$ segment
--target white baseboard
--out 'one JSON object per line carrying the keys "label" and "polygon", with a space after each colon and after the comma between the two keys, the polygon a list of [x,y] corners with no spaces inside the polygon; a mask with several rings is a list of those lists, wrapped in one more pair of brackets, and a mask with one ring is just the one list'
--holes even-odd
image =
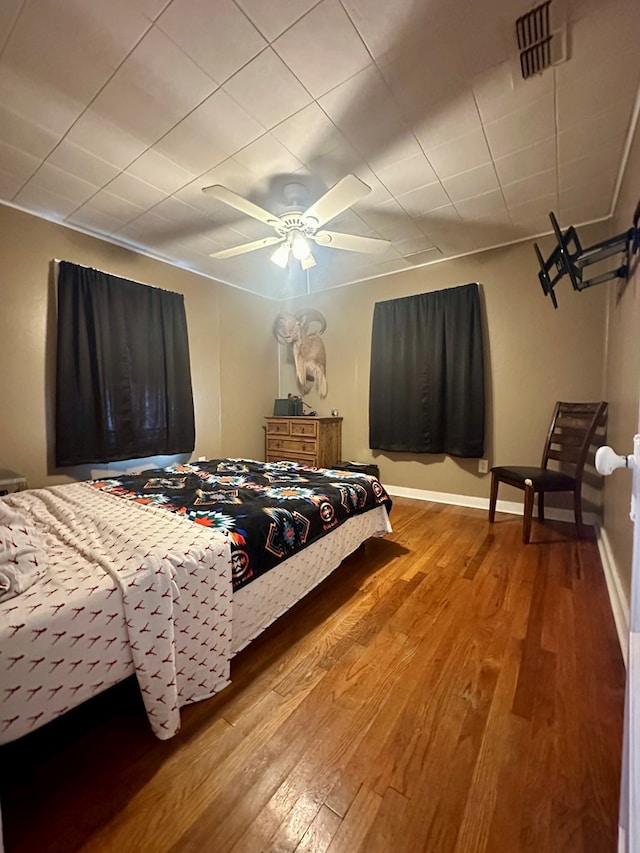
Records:
{"label": "white baseboard", "polygon": [[[423,490],[399,486],[387,485],[385,482],[385,488],[389,495],[427,501],[488,510],[489,506],[489,498],[485,498]],[[545,517],[551,520],[573,523],[575,519],[572,510],[550,507],[545,507]],[[523,515],[523,504],[518,502],[498,500],[496,504],[496,511],[510,514]],[[598,517],[596,513],[588,512],[583,514],[583,524],[593,526],[598,523]]]}
{"label": "white baseboard", "polygon": [[622,584],[619,571],[614,557],[606,531],[602,528],[597,528],[597,541],[611,605],[621,650],[626,668],[628,657],[628,643],[630,618],[629,603]]}

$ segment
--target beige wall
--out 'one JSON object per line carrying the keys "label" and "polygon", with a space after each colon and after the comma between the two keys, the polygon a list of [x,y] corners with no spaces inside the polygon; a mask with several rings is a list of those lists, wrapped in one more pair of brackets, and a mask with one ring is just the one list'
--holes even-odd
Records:
{"label": "beige wall", "polygon": [[[620,453],[631,453],[633,437],[639,430],[640,370],[640,270],[637,270],[633,278],[624,285],[612,282],[607,285],[609,314],[606,383],[606,392],[610,405],[608,443]],[[604,529],[628,599],[630,592],[632,544],[632,526],[629,515],[631,476],[621,471],[605,480]],[[633,214],[640,197],[640,131],[636,131],[635,139],[627,166],[610,234],[622,233],[631,227]]]}
{"label": "beige wall", "polygon": [[[478,497],[488,496],[488,477],[477,473],[477,462],[436,455],[372,454],[368,447],[368,389],[371,323],[375,301],[480,281],[486,322],[487,431],[486,454],[490,464],[537,463],[554,400],[561,398],[598,399],[602,394],[606,286],[576,295],[565,282],[558,289],[560,308],[556,313],[539,288],[532,246],[526,243],[340,288],[289,303],[293,309],[309,304],[322,310],[329,323],[324,338],[328,356],[329,397],[321,401],[313,391],[306,399],[322,416],[335,407],[343,417],[343,458],[377,460],[387,484]],[[86,467],[56,471],[52,465],[54,356],[55,327],[51,259],[62,258],[184,293],[189,328],[197,433],[194,455],[264,456],[263,417],[271,411],[274,397],[297,391],[292,367],[283,348],[279,376],[271,327],[278,305],[12,209],[0,206],[3,276],[0,286],[0,387],[2,394],[0,429],[0,466],[25,472],[32,487],[103,474],[112,469]],[[597,229],[580,233],[586,243],[601,237]],[[519,501],[520,493],[503,489],[500,498]]]}
{"label": "beige wall", "polygon": [[222,456],[242,456],[261,460],[265,458],[264,417],[272,413],[274,400],[277,395],[277,346],[272,334],[273,318],[277,312],[277,303],[258,298],[251,294],[233,288],[221,286],[219,295],[220,315],[221,380],[222,406]]}
{"label": "beige wall", "polygon": [[[324,416],[335,407],[343,417],[343,458],[377,461],[385,484],[476,497],[488,497],[489,476],[477,474],[477,460],[463,460],[439,455],[373,454],[368,448],[368,392],[371,330],[374,302],[479,281],[485,308],[486,395],[487,411],[485,454],[491,464],[538,464],[555,400],[602,400],[606,291],[603,287],[575,294],[567,281],[558,285],[558,311],[543,295],[537,279],[537,262],[530,242],[379,278],[283,304],[283,308],[317,307],[328,319],[324,339],[327,352],[328,397],[322,402],[313,391],[306,399]],[[292,365],[282,358],[280,392],[297,391]],[[604,236],[604,227],[579,229],[585,245]],[[522,492],[501,487],[500,499],[521,500]],[[593,489],[584,493],[596,505],[600,494]],[[547,238],[542,241],[543,254],[554,242]]]}
{"label": "beige wall", "polygon": [[0,282],[0,465],[25,473],[32,488],[100,475],[108,471],[156,463],[133,460],[107,466],[85,466],[55,470],[53,463],[53,393],[55,378],[55,302],[51,260],[56,258],[91,266],[122,276],[184,294],[189,334],[196,423],[196,446],[192,457],[224,455],[229,452],[250,456],[263,452],[261,421],[268,409],[264,400],[275,397],[277,385],[276,354],[269,325],[262,320],[274,304],[213,281],[4,206],[0,206],[0,259],[3,267]]}

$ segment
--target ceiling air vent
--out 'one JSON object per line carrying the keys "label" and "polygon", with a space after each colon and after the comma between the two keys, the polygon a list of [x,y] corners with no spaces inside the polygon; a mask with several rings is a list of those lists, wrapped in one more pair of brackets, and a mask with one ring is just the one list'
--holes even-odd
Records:
{"label": "ceiling air vent", "polygon": [[521,72],[524,79],[543,72],[547,68],[566,60],[566,30],[564,26],[560,27],[554,26],[552,11],[552,0],[547,0],[520,17],[516,21],[516,30]]}

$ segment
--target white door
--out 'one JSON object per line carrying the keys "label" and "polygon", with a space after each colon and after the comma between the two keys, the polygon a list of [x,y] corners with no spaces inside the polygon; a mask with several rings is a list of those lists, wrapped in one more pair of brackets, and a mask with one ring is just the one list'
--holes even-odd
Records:
{"label": "white door", "polygon": [[634,439],[634,453],[627,456],[619,456],[607,447],[599,448],[596,457],[596,466],[601,474],[611,474],[616,468],[627,467],[632,469],[631,500],[631,517],[634,524],[628,654],[620,803],[618,853],[640,853],[640,422],[639,433]]}

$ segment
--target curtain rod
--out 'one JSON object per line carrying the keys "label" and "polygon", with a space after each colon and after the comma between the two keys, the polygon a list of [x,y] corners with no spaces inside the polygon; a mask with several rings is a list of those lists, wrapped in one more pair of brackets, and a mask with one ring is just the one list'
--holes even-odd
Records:
{"label": "curtain rod", "polygon": [[[90,269],[105,275],[108,275],[123,279],[130,282],[156,289],[161,289],[166,292],[176,293],[178,292],[150,284],[147,282],[143,282],[120,275],[88,265],[62,259],[54,258],[53,261],[57,268],[61,262],[69,263],[86,269]],[[185,294],[177,294],[183,296]]]}

